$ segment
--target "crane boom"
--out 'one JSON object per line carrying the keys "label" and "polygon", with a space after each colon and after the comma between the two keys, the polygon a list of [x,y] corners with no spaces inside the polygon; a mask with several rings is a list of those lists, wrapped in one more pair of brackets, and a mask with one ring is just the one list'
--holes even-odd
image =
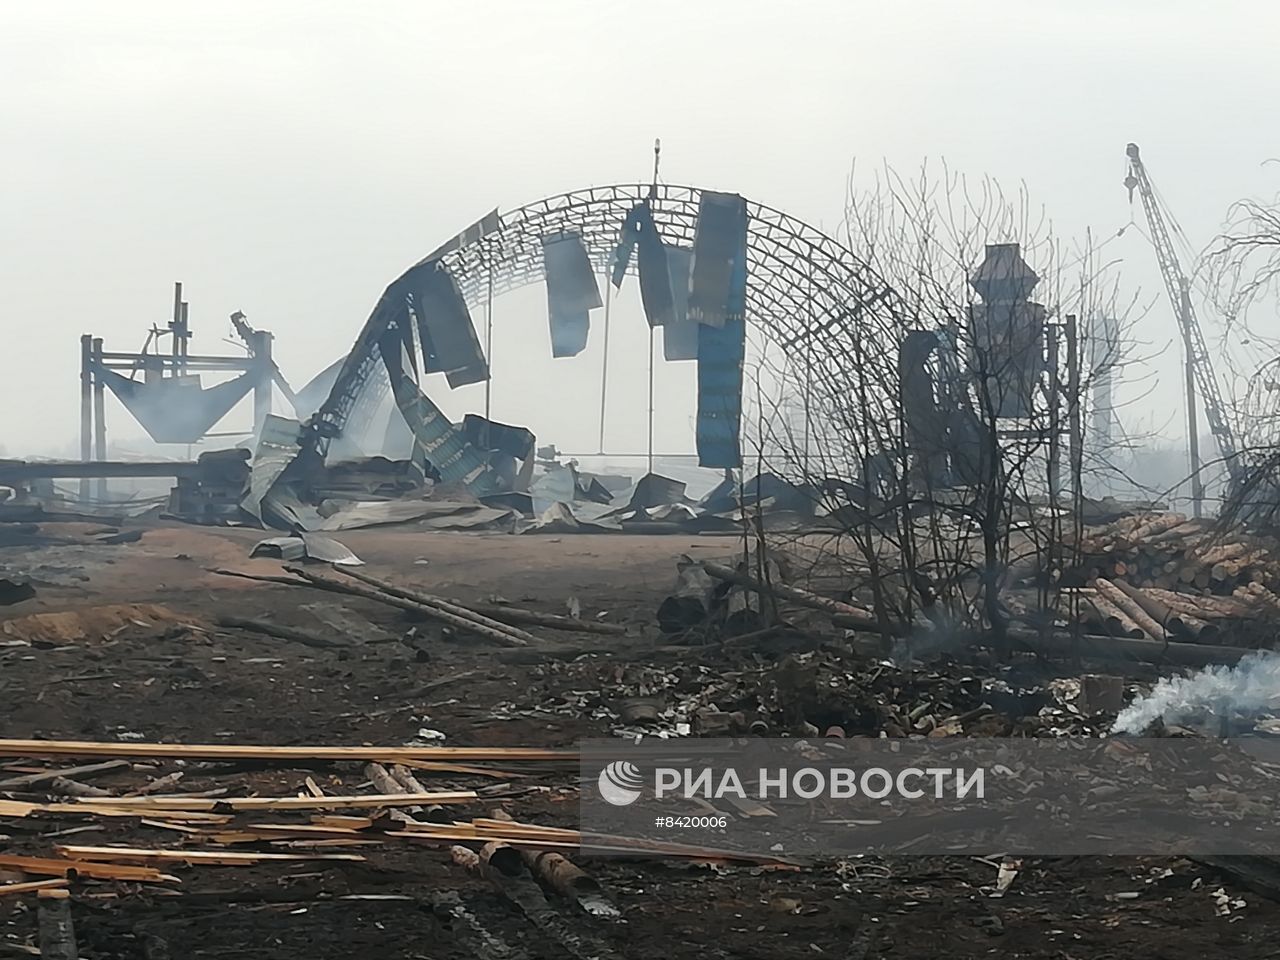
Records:
{"label": "crane boom", "polygon": [[[1164,282],[1183,337],[1188,369],[1188,397],[1189,439],[1193,452],[1193,460],[1198,460],[1195,415],[1195,392],[1197,388],[1203,401],[1206,419],[1224,461],[1230,482],[1234,485],[1242,479],[1242,468],[1238,459],[1234,435],[1226,417],[1226,409],[1205,340],[1191,300],[1189,282],[1178,261],[1166,221],[1156,197],[1137,145],[1130,142],[1125,150],[1130,164],[1125,182],[1131,200],[1136,187],[1142,203]],[[1192,489],[1200,483],[1195,477]],[[1198,462],[1192,466],[1198,472]]]}

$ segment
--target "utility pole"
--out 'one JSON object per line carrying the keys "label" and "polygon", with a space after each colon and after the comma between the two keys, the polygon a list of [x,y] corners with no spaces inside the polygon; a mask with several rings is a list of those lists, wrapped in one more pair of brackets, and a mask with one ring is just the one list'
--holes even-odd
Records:
{"label": "utility pole", "polygon": [[1050,504],[1056,512],[1060,502],[1061,492],[1060,465],[1061,427],[1060,405],[1063,386],[1061,380],[1059,339],[1062,328],[1060,324],[1046,324],[1045,328],[1048,335],[1049,411],[1049,444],[1047,474]]}
{"label": "utility pole", "polygon": [[[87,464],[92,458],[92,447],[94,430],[93,409],[93,385],[96,378],[94,367],[93,336],[85,333],[81,338],[81,399],[80,422],[80,460]],[[89,501],[91,484],[89,478],[81,478],[79,486],[79,495],[81,503]]]}
{"label": "utility pole", "polygon": [[[108,460],[105,415],[105,383],[97,372],[103,370],[103,338],[92,338],[91,343],[94,372],[92,392],[94,427],[94,460],[101,461]],[[96,480],[96,498],[100,501],[105,501],[107,493],[107,478],[101,477]]]}

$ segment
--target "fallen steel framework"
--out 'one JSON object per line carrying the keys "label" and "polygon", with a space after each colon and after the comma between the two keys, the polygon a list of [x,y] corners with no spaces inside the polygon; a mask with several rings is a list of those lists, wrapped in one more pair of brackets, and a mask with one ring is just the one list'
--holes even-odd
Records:
{"label": "fallen steel framework", "polygon": [[[492,360],[492,298],[544,279],[543,243],[547,237],[578,235],[593,267],[604,271],[614,260],[624,225],[637,206],[648,203],[654,225],[667,247],[688,248],[695,242],[701,201],[711,192],[698,187],[639,183],[595,187],[542,199],[502,215],[492,213],[430,254],[386,288],[345,359],[329,394],[306,428],[299,460],[323,458],[332,440],[367,423],[356,411],[378,407],[390,385],[380,347],[412,298],[410,276],[433,263],[449,272],[468,307],[485,306],[485,359]],[[894,341],[893,291],[842,243],[797,218],[765,205],[746,201],[745,315],[752,327],[786,350],[821,363],[823,345],[868,340],[867,353],[883,366],[882,384],[892,385],[892,350],[870,348],[871,341],[887,347]],[[890,405],[889,388],[877,400]],[[601,382],[607,379],[607,351]],[[605,338],[609,322],[606,298]],[[625,273],[636,269],[624,263]]]}
{"label": "fallen steel framework", "polygon": [[[157,443],[197,444],[246,394],[253,394],[255,432],[260,429],[270,411],[273,383],[291,400],[293,395],[272,357],[272,333],[251,328],[239,311],[230,318],[248,353],[243,356],[190,355],[189,305],[182,297],[182,283],[175,283],[172,318],[164,330],[153,326],[142,349],[135,353],[104,350],[104,339],[85,333],[81,338],[81,415],[80,458],[83,463],[108,460],[105,393],[111,389]],[[90,498],[90,477],[97,478],[97,498],[105,499],[105,481],[108,476],[176,475],[172,473],[140,474],[99,469],[56,476],[81,476],[80,499]],[[201,386],[201,373],[238,375],[208,388]],[[171,337],[170,352],[150,349],[165,336]]]}

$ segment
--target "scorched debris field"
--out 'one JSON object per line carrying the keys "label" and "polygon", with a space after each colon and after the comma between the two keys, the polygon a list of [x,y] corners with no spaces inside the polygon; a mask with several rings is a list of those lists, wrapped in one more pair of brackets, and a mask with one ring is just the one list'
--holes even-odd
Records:
{"label": "scorched debris field", "polygon": [[[211,957],[541,958],[545,957],[978,958],[1275,957],[1280,933],[1273,878],[1182,859],[1020,858],[996,849],[986,858],[865,857],[806,865],[651,855],[592,860],[558,846],[583,873],[559,883],[533,858],[483,851],[489,839],[570,835],[577,819],[575,741],[632,732],[724,735],[745,722],[772,736],[808,731],[853,737],[875,734],[888,715],[922,714],[952,736],[1098,732],[1108,721],[1070,708],[1071,691],[1035,664],[1003,665],[980,653],[893,665],[838,637],[789,629],[749,640],[679,643],[657,631],[655,616],[681,555],[710,560],[732,556],[733,541],[716,537],[610,535],[545,538],[366,529],[343,537],[373,577],[465,603],[485,603],[626,628],[609,634],[524,626],[534,643],[492,641],[369,599],[215,574],[214,568],[279,577],[281,561],[247,558],[258,531],[157,525],[140,526],[141,537],[113,543],[83,524],[42,524],[43,541],[3,548],[4,569],[25,569],[39,594],[9,608],[0,635],[0,733],[7,739],[118,744],[94,757],[7,751],[0,769],[0,881],[67,891],[81,956],[103,960]],[[0,954],[38,955],[36,895],[0,896]],[[198,757],[143,749],[153,743],[240,747],[241,757]],[[411,750],[475,747],[474,760],[408,762]],[[343,760],[253,748],[364,746]],[[226,623],[274,625],[281,637]],[[502,867],[528,875],[504,886]],[[1014,679],[1000,688],[960,680]]]}

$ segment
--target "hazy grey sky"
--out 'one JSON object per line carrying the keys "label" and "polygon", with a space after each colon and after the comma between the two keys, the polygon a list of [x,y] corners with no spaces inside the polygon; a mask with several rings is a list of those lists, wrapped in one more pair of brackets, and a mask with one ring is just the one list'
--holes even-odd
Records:
{"label": "hazy grey sky", "polygon": [[[487,2],[265,0],[221,2],[0,2],[0,206],[0,313],[4,321],[0,443],[10,452],[70,450],[77,424],[78,334],[93,330],[116,349],[137,349],[149,324],[167,320],[172,280],[186,282],[199,351],[219,349],[233,309],[275,332],[280,365],[297,385],[347,348],[384,285],[405,267],[485,211],[588,185],[648,178],[653,137],[663,138],[665,180],[736,191],[834,230],[852,160],[914,166],[927,154],[1013,187],[1022,179],[1063,235],[1113,232],[1130,217],[1122,184],[1125,142],[1140,142],[1152,174],[1195,244],[1208,243],[1232,199],[1280,189],[1280,171],[1260,163],[1280,153],[1270,116],[1280,90],[1274,51],[1280,8],[1267,0],[1030,0],[1025,3],[702,0]],[[548,358],[543,300],[532,294],[498,301],[494,416],[527,423],[563,448],[595,448],[599,344],[572,362]],[[615,313],[612,446],[643,444],[643,324],[634,308]],[[692,364],[661,371],[658,447],[691,450]],[[1135,234],[1115,243],[1129,286],[1161,293],[1150,248]],[[1142,329],[1152,340],[1172,340],[1172,321],[1162,301]],[[431,391],[453,413],[480,402],[478,390],[445,399],[443,383]],[[110,415],[116,438],[141,433],[117,406]],[[1178,384],[1169,377],[1159,396],[1174,401]]]}

